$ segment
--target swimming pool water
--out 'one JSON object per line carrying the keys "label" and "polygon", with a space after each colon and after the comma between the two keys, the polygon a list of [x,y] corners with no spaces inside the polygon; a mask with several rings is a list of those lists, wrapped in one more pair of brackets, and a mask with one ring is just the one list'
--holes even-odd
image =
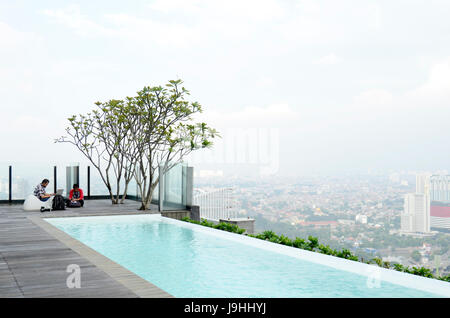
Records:
{"label": "swimming pool water", "polygon": [[427,292],[398,285],[383,281],[377,286],[370,285],[366,276],[340,270],[327,266],[254,247],[185,226],[181,222],[167,221],[159,215],[131,215],[127,216],[50,218],[45,220],[88,246],[176,297],[402,297],[440,297]]}

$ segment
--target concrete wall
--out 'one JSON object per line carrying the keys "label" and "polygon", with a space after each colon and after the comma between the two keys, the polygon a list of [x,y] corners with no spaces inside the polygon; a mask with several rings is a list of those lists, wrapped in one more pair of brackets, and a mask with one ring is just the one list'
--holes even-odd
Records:
{"label": "concrete wall", "polygon": [[254,224],[255,220],[254,219],[242,218],[236,218],[234,219],[230,219],[224,220],[226,219],[220,219],[219,222],[224,222],[236,225],[240,228],[245,229],[247,234],[253,234],[254,232]]}
{"label": "concrete wall", "polygon": [[161,212],[161,216],[162,216],[178,220],[181,220],[186,217],[190,217],[190,215],[191,211],[187,210],[183,210],[185,211],[163,211]]}

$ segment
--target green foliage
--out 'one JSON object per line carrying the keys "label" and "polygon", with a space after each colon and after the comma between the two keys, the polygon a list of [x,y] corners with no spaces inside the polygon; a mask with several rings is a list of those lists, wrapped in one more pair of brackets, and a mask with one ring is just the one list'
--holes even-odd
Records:
{"label": "green foliage", "polygon": [[429,278],[434,278],[433,273],[432,275],[431,270],[424,267],[419,267],[421,268],[416,267],[412,267],[412,271],[410,273],[421,276]]}
{"label": "green foliage", "polygon": [[322,244],[319,244],[318,249],[319,252],[327,255],[331,255],[335,256],[335,250],[331,248],[327,245],[326,246]]}
{"label": "green foliage", "polygon": [[278,236],[272,231],[264,231],[262,234],[262,239],[267,240],[278,239]]}
{"label": "green foliage", "polygon": [[370,262],[371,263],[373,262],[377,265],[381,267],[382,267],[382,263],[383,263],[382,259],[375,257],[377,258],[373,258]]}
{"label": "green foliage", "polygon": [[284,245],[289,246],[293,246],[293,242],[287,237],[283,235],[282,234],[279,238],[278,243]]}
{"label": "green foliage", "polygon": [[443,276],[439,277],[439,279],[447,282],[450,282],[450,275],[446,275],[448,276]]}
{"label": "green foliage", "polygon": [[312,251],[316,248],[318,247],[319,243],[318,244],[318,239],[317,237],[309,236],[308,237],[308,241],[309,239],[308,246],[309,248],[308,249]]}
{"label": "green foliage", "polygon": [[297,248],[306,249],[307,244],[305,240],[301,238],[296,237],[296,238],[293,242],[293,246]]}
{"label": "green foliage", "polygon": [[215,225],[213,225],[213,228],[222,230],[235,233],[241,234],[245,232],[245,229],[242,229],[237,226],[238,225],[228,223],[226,222],[220,222],[219,224]]}
{"label": "green foliage", "polygon": [[207,221],[206,219],[202,219],[200,222],[198,221],[193,220],[188,217],[182,218],[182,222],[183,221],[208,227],[226,231],[239,234],[243,234],[245,231],[245,229],[240,229],[237,225],[228,223],[226,222],[221,222],[217,224],[215,224],[212,222]]}
{"label": "green foliage", "polygon": [[[256,234],[246,234],[247,236],[280,244],[293,247],[338,257],[354,261],[364,262],[363,258],[359,261],[358,257],[353,254],[348,249],[336,250],[327,245],[320,244],[317,237],[309,236],[307,240],[297,237],[293,240],[283,235],[278,236],[277,234],[269,230],[264,231],[264,232]],[[381,267],[420,276],[442,280],[450,283],[450,275],[437,277],[432,274],[431,270],[424,267],[414,267],[410,268],[397,263],[391,265],[390,262],[382,261],[381,258],[376,257],[364,263],[371,264],[375,264]],[[216,225],[203,219],[201,222],[195,221],[188,218],[182,218],[183,221],[194,223],[214,228],[228,231],[240,234],[242,234],[246,231],[237,227],[237,226],[226,223],[220,223]]]}
{"label": "green foliage", "polygon": [[344,258],[349,260],[358,261],[358,257],[354,255],[347,249],[343,249],[343,250],[337,252],[335,255],[338,257]]}
{"label": "green foliage", "polygon": [[393,268],[398,271],[405,272],[405,267],[403,265],[395,263],[394,265],[393,263]]}

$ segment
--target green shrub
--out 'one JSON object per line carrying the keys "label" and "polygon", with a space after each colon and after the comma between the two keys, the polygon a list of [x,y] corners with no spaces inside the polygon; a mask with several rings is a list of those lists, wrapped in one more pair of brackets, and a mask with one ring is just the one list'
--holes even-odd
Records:
{"label": "green shrub", "polygon": [[396,263],[394,265],[393,263],[393,268],[397,271],[405,272],[403,271],[405,271],[405,267],[403,265]]}
{"label": "green shrub", "polygon": [[279,243],[283,245],[292,246],[293,246],[292,240],[287,237],[283,235],[282,234],[279,238]]}
{"label": "green shrub", "polygon": [[276,236],[272,236],[271,238],[270,236],[270,239],[267,240],[274,243],[279,243],[279,238]]}
{"label": "green shrub", "polygon": [[412,274],[425,277],[432,278],[434,277],[432,273],[431,274],[431,270],[423,267],[417,268],[418,267],[413,267],[412,270]]}
{"label": "green shrub", "polygon": [[263,238],[263,239],[268,240],[274,240],[275,238],[278,239],[278,236],[272,231],[265,231],[261,233]]}
{"label": "green shrub", "polygon": [[450,275],[446,275],[448,276],[443,276],[439,277],[439,279],[450,283]]}
{"label": "green shrub", "polygon": [[218,224],[213,226],[214,228],[231,232],[239,234],[241,234],[245,232],[245,229],[242,229],[237,226],[238,225],[228,223],[226,222],[221,222]]}
{"label": "green shrub", "polygon": [[297,237],[296,238],[293,242],[293,246],[297,248],[305,249],[307,244],[305,240]]}
{"label": "green shrub", "polygon": [[323,244],[320,244],[317,249],[320,251],[318,252],[328,255],[335,255],[336,253],[336,251],[332,249],[327,245],[328,246],[324,246]]}
{"label": "green shrub", "polygon": [[347,249],[343,249],[343,250],[337,252],[336,256],[342,258],[348,259],[350,260],[354,260],[358,261],[358,258],[354,255]]}
{"label": "green shrub", "polygon": [[315,248],[318,247],[319,243],[318,244],[318,239],[317,237],[309,236],[308,237],[309,242],[307,242],[307,249],[311,251],[314,251]]}
{"label": "green shrub", "polygon": [[214,227],[214,223],[207,221],[206,219],[202,219],[200,223],[202,225],[209,227]]}
{"label": "green shrub", "polygon": [[371,263],[373,262],[380,267],[382,267],[382,260],[380,258],[376,257],[372,259],[371,262]]}

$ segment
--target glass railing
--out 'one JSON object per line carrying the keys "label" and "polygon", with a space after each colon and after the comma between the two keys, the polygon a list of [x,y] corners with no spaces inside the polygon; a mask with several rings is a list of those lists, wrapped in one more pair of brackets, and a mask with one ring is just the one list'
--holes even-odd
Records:
{"label": "glass railing", "polygon": [[160,199],[162,199],[162,207],[160,204],[160,210],[177,210],[186,208],[186,190],[187,182],[186,178],[187,174],[187,163],[180,163],[173,167],[168,171],[164,175],[163,181],[160,185],[159,190],[161,193]]}
{"label": "glass railing", "polygon": [[0,200],[8,200],[9,198],[9,165],[0,163]]}
{"label": "glass railing", "polygon": [[50,193],[54,193],[54,187],[55,183],[54,176],[54,166],[50,165],[46,166],[44,165],[29,163],[17,163],[12,166],[12,200],[21,200],[25,199],[28,195],[33,194],[35,187],[43,181],[43,179],[48,179],[50,182],[47,188],[46,192]]}
{"label": "glass railing", "polygon": [[[96,168],[92,167],[90,169],[90,194],[94,196],[101,195],[109,195],[109,192],[104,183],[100,174]],[[110,173],[110,182],[113,190],[114,188],[115,190],[115,184],[112,184],[115,182],[111,182],[113,177]]]}
{"label": "glass railing", "polygon": [[[43,179],[48,179],[50,182],[46,190],[47,193],[54,193],[59,189],[63,189],[63,196],[67,196],[73,184],[77,182],[83,191],[86,198],[99,198],[110,195],[98,171],[93,167],[86,164],[72,163],[69,165],[58,164],[52,165],[17,163],[10,165],[4,163],[0,165],[0,203],[17,202],[22,201],[28,196],[33,193],[36,186],[41,183]],[[162,180],[162,184],[158,185],[154,190],[152,198],[152,203],[158,205],[161,210],[182,210],[187,208],[189,202],[193,202],[186,197],[192,192],[187,188],[192,187],[192,180],[188,181],[187,171],[188,167],[186,163],[182,163],[175,166],[167,172]],[[128,185],[127,196],[129,199],[140,200],[139,192],[136,181],[133,178]],[[116,189],[116,179],[114,175],[110,173],[110,180],[112,189]],[[120,196],[122,196],[125,186],[125,182],[122,178],[120,185]],[[158,204],[161,200],[162,204]]]}

